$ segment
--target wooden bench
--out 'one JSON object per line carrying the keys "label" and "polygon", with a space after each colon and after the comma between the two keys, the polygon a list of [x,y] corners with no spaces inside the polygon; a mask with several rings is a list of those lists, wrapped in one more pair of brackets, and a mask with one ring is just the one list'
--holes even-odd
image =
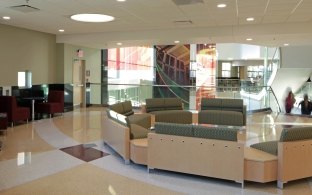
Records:
{"label": "wooden bench", "polygon": [[274,181],[278,180],[277,179],[277,165],[278,163],[277,156],[252,148],[245,147],[244,156],[244,180],[257,182],[264,183]]}
{"label": "wooden bench", "polygon": [[142,138],[144,139],[134,139],[130,141],[130,158],[134,163],[138,164],[147,165],[147,153],[148,143],[147,138]]}

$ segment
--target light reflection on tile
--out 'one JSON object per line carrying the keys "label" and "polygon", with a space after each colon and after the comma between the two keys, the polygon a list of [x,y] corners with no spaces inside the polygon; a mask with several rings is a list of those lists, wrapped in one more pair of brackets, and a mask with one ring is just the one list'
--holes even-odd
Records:
{"label": "light reflection on tile", "polygon": [[31,152],[21,152],[17,154],[17,165],[19,166],[27,164],[31,164]]}
{"label": "light reflection on tile", "polygon": [[14,186],[18,185],[40,178],[44,176],[50,175],[66,169],[71,168],[85,162],[64,153],[58,150],[52,150],[54,151],[45,152],[38,154],[33,154],[31,159],[31,163],[25,163],[18,166],[15,159],[4,161],[0,161],[0,190],[6,189]]}

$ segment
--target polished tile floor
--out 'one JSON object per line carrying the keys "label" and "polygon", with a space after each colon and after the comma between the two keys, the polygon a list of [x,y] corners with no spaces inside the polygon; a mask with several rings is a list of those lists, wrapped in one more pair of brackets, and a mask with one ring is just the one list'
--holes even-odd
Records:
{"label": "polished tile floor", "polygon": [[[312,178],[287,183],[284,190],[277,189],[275,182],[264,184],[246,182],[244,190],[235,182],[157,170],[147,174],[146,166],[131,164],[126,166],[123,160],[113,151],[108,147],[103,145],[102,136],[102,121],[106,119],[105,108],[97,107],[88,107],[90,108],[77,110],[51,119],[45,119],[9,128],[6,135],[1,135],[0,139],[3,143],[3,148],[0,154],[0,194],[129,194],[211,194],[215,195],[222,194],[250,194],[254,195],[271,194],[299,195],[312,194]],[[255,113],[248,116],[246,130],[246,146],[259,142],[278,139],[283,128],[291,126],[304,125],[312,126],[312,118],[295,115],[288,115],[272,113]]]}

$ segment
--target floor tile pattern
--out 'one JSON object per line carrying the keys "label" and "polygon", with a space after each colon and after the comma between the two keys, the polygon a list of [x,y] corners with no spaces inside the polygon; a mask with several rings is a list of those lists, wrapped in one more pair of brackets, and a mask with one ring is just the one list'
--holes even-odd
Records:
{"label": "floor tile pattern", "polygon": [[110,155],[94,148],[93,147],[97,145],[87,144],[81,144],[79,145],[73,146],[65,148],[61,148],[60,150],[81,160],[88,162],[92,161],[96,159],[101,158],[105,156]]}
{"label": "floor tile pattern", "polygon": [[[13,127],[9,127],[6,135],[0,135],[0,138],[4,145],[3,149],[0,153],[0,194],[111,194],[189,194],[222,195],[226,194],[263,195],[277,194],[282,195],[312,195],[312,177],[287,183],[282,191],[276,187],[276,182],[263,184],[252,182],[245,182],[245,189],[235,182],[172,172],[168,171],[155,170],[150,173],[146,172],[148,167],[134,164],[125,165],[124,160],[111,148],[103,143],[102,136],[103,122],[106,118],[105,108],[99,107],[90,107],[71,112],[67,112],[62,116],[58,116],[51,119],[45,119],[31,122],[27,124],[20,124]],[[247,122],[244,141],[246,146],[255,143],[279,139],[282,129],[291,126],[312,126],[312,118],[303,116],[264,112],[262,113],[255,113],[247,115]],[[60,150],[61,148],[79,156],[88,156],[81,160]]]}

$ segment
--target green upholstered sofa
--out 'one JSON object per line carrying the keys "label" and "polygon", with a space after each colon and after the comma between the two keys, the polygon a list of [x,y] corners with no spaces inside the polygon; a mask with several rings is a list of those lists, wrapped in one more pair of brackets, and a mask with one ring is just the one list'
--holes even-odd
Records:
{"label": "green upholstered sofa", "polygon": [[147,138],[147,134],[151,131],[150,130],[152,120],[152,116],[146,113],[140,114],[136,114],[133,112],[131,102],[127,101],[128,102],[123,102],[112,105],[107,109],[107,117],[103,121],[103,135],[104,143],[108,145],[112,148],[119,154],[122,156],[127,165],[130,161],[130,140],[134,139],[138,139]]}
{"label": "green upholstered sofa", "polygon": [[277,177],[278,181],[278,187],[283,189],[283,184],[293,180],[305,178],[312,176],[312,127],[292,127],[290,128],[286,128],[282,130],[280,138],[278,141],[272,141],[259,143],[251,145],[250,147],[275,155],[277,155],[278,159]]}
{"label": "green upholstered sofa", "polygon": [[145,108],[146,112],[152,114],[155,118],[155,122],[180,123],[181,124],[191,124],[192,122],[192,113],[189,111],[183,110],[183,105],[182,101],[178,98],[148,98],[150,99],[146,99],[146,103]]}
{"label": "green upholstered sofa", "polygon": [[155,123],[155,132],[148,133],[148,158],[147,162],[148,170],[153,169],[160,169],[198,175],[218,178],[232,180],[243,184],[244,180],[244,144],[237,141],[238,128],[215,127],[211,127],[199,125],[167,123]]}
{"label": "green upholstered sofa", "polygon": [[243,100],[239,99],[233,99],[211,98],[202,98],[201,103],[201,109],[198,114],[198,123],[203,124],[203,123],[208,124],[226,125],[241,126],[245,126],[246,124],[246,108],[243,104]]}

